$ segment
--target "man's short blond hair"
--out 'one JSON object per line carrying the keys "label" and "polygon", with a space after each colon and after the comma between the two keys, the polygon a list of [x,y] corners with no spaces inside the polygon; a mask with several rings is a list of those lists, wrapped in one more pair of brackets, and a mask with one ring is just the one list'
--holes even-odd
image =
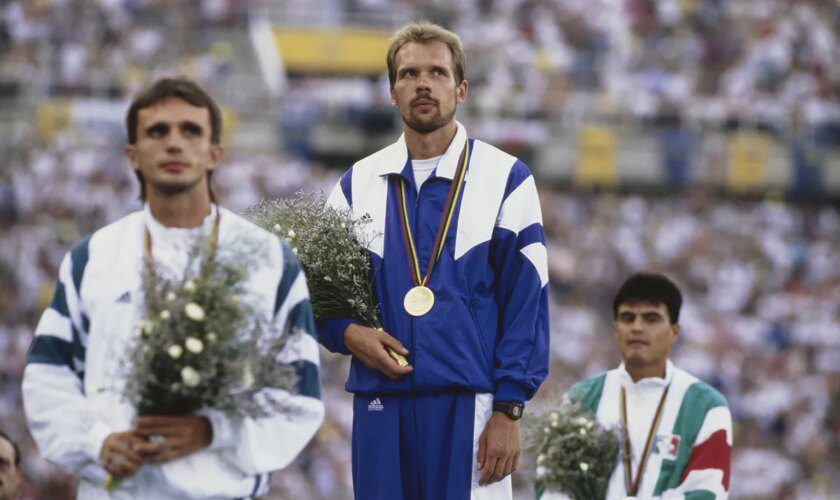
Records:
{"label": "man's short blond hair", "polygon": [[453,72],[457,85],[465,79],[465,54],[461,40],[456,34],[434,23],[425,20],[411,23],[401,28],[391,37],[386,59],[391,87],[395,85],[397,67],[396,66],[396,54],[406,43],[419,43],[423,44],[438,41],[446,44],[452,54],[453,64]]}

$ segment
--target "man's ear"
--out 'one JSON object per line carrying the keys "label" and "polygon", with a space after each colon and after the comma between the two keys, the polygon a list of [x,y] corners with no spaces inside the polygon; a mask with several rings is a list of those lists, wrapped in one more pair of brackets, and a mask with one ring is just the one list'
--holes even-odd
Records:
{"label": "man's ear", "polygon": [[124,153],[130,165],[133,170],[139,170],[139,167],[136,162],[136,146],[131,144],[130,144],[125,147]]}
{"label": "man's ear", "polygon": [[391,103],[394,107],[398,106],[396,94],[393,86],[391,86],[390,89]]}
{"label": "man's ear", "polygon": [[457,87],[456,92],[456,98],[459,103],[463,102],[466,100],[468,92],[468,82],[465,78]]}
{"label": "man's ear", "polygon": [[210,150],[211,159],[211,163],[206,170],[214,170],[218,165],[220,161],[224,154],[224,149],[221,145],[217,144],[212,144]]}

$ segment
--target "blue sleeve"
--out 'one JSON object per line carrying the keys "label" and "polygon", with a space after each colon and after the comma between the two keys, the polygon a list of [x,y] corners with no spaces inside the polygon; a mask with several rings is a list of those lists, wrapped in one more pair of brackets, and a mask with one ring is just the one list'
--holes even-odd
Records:
{"label": "blue sleeve", "polygon": [[352,319],[330,319],[319,325],[318,332],[318,339],[321,344],[331,352],[341,354],[350,355],[351,353],[344,343],[344,331],[351,323],[359,323]]}
{"label": "blue sleeve", "polygon": [[517,161],[510,173],[498,219],[492,237],[490,253],[496,276],[496,293],[500,316],[501,337],[496,348],[494,378],[496,400],[523,402],[533,397],[548,373],[549,357],[548,277],[545,239],[539,201],[533,177],[523,163]]}

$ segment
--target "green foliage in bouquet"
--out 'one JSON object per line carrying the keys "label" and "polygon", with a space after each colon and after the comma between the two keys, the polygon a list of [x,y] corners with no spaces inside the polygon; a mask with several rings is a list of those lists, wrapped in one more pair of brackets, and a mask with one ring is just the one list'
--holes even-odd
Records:
{"label": "green foliage in bouquet", "polygon": [[378,303],[374,289],[369,254],[367,248],[372,238],[363,228],[371,222],[368,218],[354,219],[349,210],[340,210],[327,205],[323,197],[315,194],[299,193],[296,198],[264,201],[247,212],[246,216],[260,226],[283,237],[292,245],[299,257],[307,279],[315,319],[319,322],[332,318],[352,318],[371,328],[381,328]]}
{"label": "green foliage in bouquet", "polygon": [[171,277],[148,260],[145,268],[143,282],[145,317],[135,329],[135,341],[129,351],[129,371],[124,396],[134,404],[139,414],[186,415],[204,408],[211,408],[235,416],[258,418],[283,409],[282,404],[269,398],[256,397],[265,386],[291,390],[297,382],[294,367],[276,361],[296,332],[274,333],[268,318],[263,318],[249,303],[246,287],[247,271],[258,255],[243,242],[241,248],[217,252],[202,251],[203,242],[197,242],[190,253],[187,271],[182,278]]}
{"label": "green foliage in bouquet", "polygon": [[617,462],[619,447],[618,437],[616,433],[601,426],[596,422],[591,414],[581,412],[577,405],[565,405],[559,409],[546,412],[534,418],[527,427],[526,446],[536,457],[536,465],[535,480],[538,491],[555,491],[563,493],[576,500],[592,500],[605,498],[609,481]]}

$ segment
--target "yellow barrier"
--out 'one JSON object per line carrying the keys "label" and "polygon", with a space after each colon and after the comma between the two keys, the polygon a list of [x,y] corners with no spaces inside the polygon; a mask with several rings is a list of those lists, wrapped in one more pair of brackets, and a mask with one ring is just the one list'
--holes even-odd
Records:
{"label": "yellow barrier", "polygon": [[72,125],[72,119],[71,115],[72,101],[69,99],[55,99],[40,103],[37,108],[36,113],[36,118],[37,130],[40,138],[44,140],[49,140],[60,130],[66,129]]}
{"label": "yellow barrier", "polygon": [[378,30],[338,29],[308,29],[285,27],[275,28],[275,42],[286,67],[289,71],[304,72],[317,72],[343,74],[377,75],[386,71],[385,59],[387,51],[390,32]]}
{"label": "yellow barrier", "polygon": [[589,186],[596,185],[610,187],[618,186],[618,178],[616,162],[616,137],[614,131],[610,127],[594,125],[586,125],[580,131],[578,143],[578,152],[579,156],[577,169],[575,177],[575,184],[582,186]]}
{"label": "yellow barrier", "polygon": [[729,139],[729,148],[728,161],[729,165],[727,183],[732,190],[742,192],[763,189],[766,184],[766,167],[773,141],[772,137],[767,132],[753,131],[737,131]]}

